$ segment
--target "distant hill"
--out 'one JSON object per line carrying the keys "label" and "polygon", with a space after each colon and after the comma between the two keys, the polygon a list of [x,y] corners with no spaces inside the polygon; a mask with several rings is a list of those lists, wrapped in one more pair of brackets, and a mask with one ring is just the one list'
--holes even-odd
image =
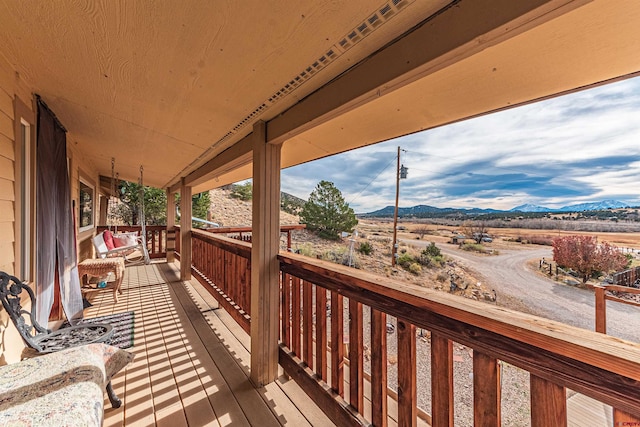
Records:
{"label": "distant hill", "polygon": [[508,211],[511,212],[549,212],[553,210],[551,209],[546,207],[530,204],[524,204],[513,208]]}
{"label": "distant hill", "polygon": [[613,200],[605,200],[598,202],[577,204],[573,205],[567,206],[560,208],[560,211],[565,212],[577,212],[598,210],[602,210],[624,208],[629,207],[629,205],[625,203],[619,201]]}
{"label": "distant hill", "polygon": [[[528,213],[569,212],[599,211],[629,207],[629,204],[614,200],[604,200],[599,202],[576,204],[554,209],[542,206],[527,204],[520,205],[507,211],[492,209],[469,208],[465,209],[461,208],[439,208],[427,205],[419,205],[411,207],[400,207],[398,210],[398,217],[414,217],[418,218],[439,217],[469,217],[490,214],[505,214],[517,212]],[[371,212],[357,215],[363,217],[392,217],[394,214],[394,206],[385,206],[387,207]]]}
{"label": "distant hill", "polygon": [[[478,215],[482,214],[502,212],[494,209],[486,209],[472,208],[468,209],[450,208],[439,208],[427,205],[418,205],[416,206],[403,208],[402,206],[398,210],[398,216],[403,217],[425,217],[434,216],[438,217],[445,216],[457,216]],[[370,213],[359,214],[359,216],[366,217],[390,217],[394,215],[395,206],[388,206],[384,208]]]}

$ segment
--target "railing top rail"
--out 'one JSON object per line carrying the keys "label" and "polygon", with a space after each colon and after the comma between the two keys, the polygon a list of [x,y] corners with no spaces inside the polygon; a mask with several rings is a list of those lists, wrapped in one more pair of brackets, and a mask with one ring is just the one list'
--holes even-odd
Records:
{"label": "railing top rail", "polygon": [[618,407],[623,406],[637,412],[633,405],[640,405],[640,345],[620,339],[519,312],[385,278],[369,273],[295,254],[280,253],[281,270],[327,288],[391,315],[405,319],[419,327],[443,333],[451,339],[527,370],[538,376],[571,388]]}
{"label": "railing top rail", "polygon": [[[127,225],[109,226],[99,225],[95,227],[99,231],[105,230],[110,228],[115,231],[118,230],[140,230],[142,227],[139,225]],[[146,225],[145,227],[149,230],[165,229],[168,227],[165,225]]]}
{"label": "railing top rail", "polygon": [[[207,229],[207,231],[215,234],[222,233],[251,232],[252,230],[252,226],[239,226],[237,227],[223,227],[211,228]],[[307,224],[294,224],[292,225],[280,225],[280,232],[285,232],[294,230],[305,229]]]}
{"label": "railing top rail", "polygon": [[251,258],[251,245],[252,244],[224,236],[220,236],[210,232],[201,230],[193,229],[192,234],[194,237],[207,242],[217,247],[245,258]]}

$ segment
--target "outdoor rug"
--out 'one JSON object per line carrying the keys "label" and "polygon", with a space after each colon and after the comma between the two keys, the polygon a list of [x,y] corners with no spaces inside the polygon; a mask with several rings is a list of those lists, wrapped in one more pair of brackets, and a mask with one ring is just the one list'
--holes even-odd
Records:
{"label": "outdoor rug", "polygon": [[[132,347],[134,344],[134,324],[135,314],[132,310],[128,312],[125,312],[102,316],[86,319],[82,319],[80,323],[105,323],[113,325],[114,332],[112,336],[106,343],[119,348],[124,349]],[[62,327],[66,327],[70,325],[66,320]]]}

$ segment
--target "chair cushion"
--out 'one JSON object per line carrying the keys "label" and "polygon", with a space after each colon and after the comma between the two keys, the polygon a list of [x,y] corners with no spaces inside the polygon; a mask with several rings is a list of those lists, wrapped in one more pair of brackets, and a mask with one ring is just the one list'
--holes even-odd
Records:
{"label": "chair cushion", "polygon": [[132,361],[133,354],[105,344],[90,344],[32,358],[13,364],[0,367],[0,425],[40,426],[103,426],[103,416],[104,388],[114,375]]}
{"label": "chair cushion", "polygon": [[125,247],[132,246],[136,246],[138,243],[137,237],[137,233],[121,233],[113,235],[113,241],[115,248]]}
{"label": "chair cushion", "polygon": [[112,250],[116,247],[114,243],[113,235],[110,230],[105,230],[103,233],[103,238],[107,247],[108,250]]}

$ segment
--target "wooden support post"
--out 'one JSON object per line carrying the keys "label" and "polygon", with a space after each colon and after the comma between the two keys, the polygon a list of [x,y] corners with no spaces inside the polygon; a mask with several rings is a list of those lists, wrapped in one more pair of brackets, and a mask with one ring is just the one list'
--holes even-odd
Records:
{"label": "wooden support post", "polygon": [[278,258],[280,229],[279,225],[280,203],[280,171],[281,145],[266,144],[266,124],[261,121],[253,126],[253,177],[251,287],[251,380],[257,386],[262,386],[275,380],[278,375],[278,359],[279,293],[279,263]]}
{"label": "wooden support post", "polygon": [[105,226],[107,225],[108,210],[109,196],[101,196],[99,199],[99,218],[98,225]]}
{"label": "wooden support post", "polygon": [[176,237],[175,222],[176,218],[175,201],[175,194],[168,187],[166,191],[167,203],[167,213],[166,252],[166,258],[168,263],[171,263],[175,261],[175,241]]}
{"label": "wooden support post", "polygon": [[566,391],[564,387],[555,384],[549,381],[531,374],[530,379],[531,417],[531,427],[543,427],[550,426],[567,427]]}
{"label": "wooden support post", "polygon": [[192,188],[184,184],[184,179],[183,177],[181,188],[180,213],[181,211],[180,228],[180,237],[181,241],[180,254],[180,277],[182,281],[187,281],[191,279],[191,274],[192,252],[191,248],[192,214]]}
{"label": "wooden support post", "polygon": [[474,350],[473,357],[473,380],[474,402],[474,426],[493,427],[501,427],[501,382],[498,361],[494,358]]}
{"label": "wooden support post", "polygon": [[403,320],[398,319],[397,324],[398,336],[397,340],[398,354],[398,427],[416,427],[417,423],[417,382],[416,359],[416,330],[415,325]]}
{"label": "wooden support post", "polygon": [[431,339],[431,370],[432,392],[432,427],[453,427],[454,423],[453,386],[453,342],[436,332],[432,332]]}
{"label": "wooden support post", "polygon": [[601,333],[606,334],[606,301],[605,294],[606,288],[601,286],[595,286],[595,331]]}

